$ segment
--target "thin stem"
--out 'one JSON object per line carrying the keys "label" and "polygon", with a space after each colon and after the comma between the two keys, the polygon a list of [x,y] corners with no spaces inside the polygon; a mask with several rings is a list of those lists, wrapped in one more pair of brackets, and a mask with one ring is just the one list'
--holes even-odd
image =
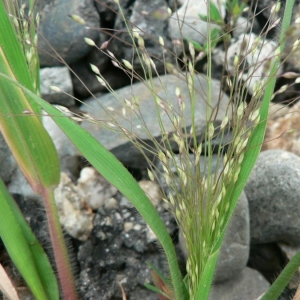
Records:
{"label": "thin stem", "polygon": [[64,297],[64,299],[69,300],[75,300],[78,298],[77,295],[74,278],[72,273],[71,266],[66,246],[64,241],[64,237],[60,223],[56,205],[55,203],[53,189],[44,189],[43,196],[47,218],[53,250],[61,286]]}

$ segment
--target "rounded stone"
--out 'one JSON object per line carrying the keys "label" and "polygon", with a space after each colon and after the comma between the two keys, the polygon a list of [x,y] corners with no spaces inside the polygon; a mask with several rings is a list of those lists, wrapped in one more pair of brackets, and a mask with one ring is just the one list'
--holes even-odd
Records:
{"label": "rounded stone", "polygon": [[[38,48],[39,52],[40,62],[41,66],[58,66],[64,63],[71,64],[88,54],[92,47],[86,44],[84,40],[85,37],[89,38],[93,40],[97,40],[99,35],[98,31],[90,28],[98,28],[100,24],[100,18],[92,0],[63,0],[59,1],[54,1],[42,8],[39,32]],[[77,15],[86,21],[86,25],[79,24],[69,17],[69,15]]]}
{"label": "rounded stone", "polygon": [[[207,5],[206,1],[202,0],[187,0],[189,1],[184,1],[183,5],[175,12],[172,15],[169,19],[169,29],[170,35],[172,39],[185,39],[195,41],[203,45],[206,41],[207,33],[208,29],[207,22],[200,19],[199,15],[207,16]],[[226,0],[219,1],[213,0],[212,2],[217,6],[223,19],[225,16],[225,6]],[[210,24],[210,30],[214,28],[218,28],[220,26]]]}
{"label": "rounded stone", "polygon": [[257,271],[253,269],[246,267],[239,275],[232,279],[228,281],[220,283],[214,284],[212,287],[210,295],[209,300],[239,300],[260,299],[260,296],[266,292],[269,288],[269,284],[265,278]]}
{"label": "rounded stone", "polygon": [[282,242],[296,246],[300,246],[300,221],[299,217],[300,213],[299,199],[300,191],[300,158],[294,154],[283,150],[268,150],[260,154],[246,186],[245,190],[248,199],[250,212],[250,225],[251,239],[252,243],[256,244],[278,242]]}

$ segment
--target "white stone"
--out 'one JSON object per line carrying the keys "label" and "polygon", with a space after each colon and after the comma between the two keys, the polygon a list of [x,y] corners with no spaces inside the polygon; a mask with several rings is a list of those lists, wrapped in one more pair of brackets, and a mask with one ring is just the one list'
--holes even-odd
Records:
{"label": "white stone", "polygon": [[[203,15],[207,15],[207,1],[203,0],[189,0],[184,2],[184,3],[177,11],[173,13],[169,21],[169,29],[170,35],[172,39],[182,39],[192,40],[197,42],[201,44],[205,44],[208,30],[207,22],[200,20],[199,14]],[[222,0],[211,0],[219,9],[220,14],[224,19],[225,15],[225,7],[226,1]],[[219,26],[210,23],[210,30]]]}
{"label": "white stone", "polygon": [[64,229],[73,237],[82,241],[86,241],[88,238],[93,228],[93,222],[94,214],[84,198],[80,194],[78,188],[65,173],[61,173],[61,180],[59,186],[55,190],[55,199],[61,223]]}
{"label": "white stone", "polygon": [[78,187],[82,196],[84,196],[91,207],[95,210],[100,207],[113,196],[117,193],[117,189],[113,186],[102,176],[92,167],[86,167],[81,170],[80,174],[80,178],[78,180]]}

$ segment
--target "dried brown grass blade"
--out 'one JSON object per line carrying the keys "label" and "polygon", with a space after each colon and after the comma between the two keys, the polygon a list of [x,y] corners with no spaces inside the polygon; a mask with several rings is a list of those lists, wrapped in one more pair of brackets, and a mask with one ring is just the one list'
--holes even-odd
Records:
{"label": "dried brown grass blade", "polygon": [[14,286],[8,275],[2,265],[0,263],[0,289],[7,298],[11,300],[20,300],[20,299]]}

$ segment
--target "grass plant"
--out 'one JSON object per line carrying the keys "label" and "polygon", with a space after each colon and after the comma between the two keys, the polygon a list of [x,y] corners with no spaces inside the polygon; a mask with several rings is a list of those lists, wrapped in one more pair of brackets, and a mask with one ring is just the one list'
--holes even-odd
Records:
{"label": "grass plant", "polygon": [[[165,61],[165,71],[175,75],[188,87],[188,97],[184,98],[179,86],[175,88],[176,107],[170,102],[168,89],[163,84],[155,62],[157,58],[150,56],[145,45],[145,32],[128,21],[123,8],[117,0],[118,12],[122,17],[131,41],[131,47],[143,70],[142,74],[136,72],[133,61],[118,58],[104,46],[98,49],[110,58],[115,66],[121,69],[133,80],[142,81],[150,92],[156,107],[157,119],[161,132],[161,139],[153,138],[141,112],[139,95],[132,95],[132,99],[125,99],[112,89],[97,67],[91,66],[100,83],[119,100],[123,107],[123,118],[129,122],[137,121],[151,141],[151,146],[110,117],[109,110],[103,107],[114,130],[121,132],[142,152],[149,164],[148,175],[151,180],[157,180],[159,175],[164,177],[170,192],[164,195],[164,201],[174,216],[185,239],[189,255],[186,266],[187,275],[184,279],[179,269],[174,246],[166,228],[151,202],[124,166],[94,138],[79,126],[72,118],[68,118],[60,111],[40,98],[38,94],[37,61],[31,66],[32,58],[38,55],[21,44],[29,38],[24,32],[31,33],[30,49],[35,49],[36,42],[33,27],[12,27],[12,20],[19,24],[23,16],[14,11],[16,17],[9,19],[2,3],[0,3],[0,54],[1,64],[0,71],[1,119],[0,123],[1,131],[26,177],[36,192],[43,196],[63,295],[67,300],[77,298],[65,248],[62,243],[62,236],[52,193],[59,180],[58,159],[52,142],[40,122],[41,108],[47,112],[92,165],[130,200],[156,235],[166,255],[171,279],[165,279],[154,267],[156,287],[147,286],[161,295],[162,299],[208,299],[218,256],[227,225],[259,153],[263,141],[270,102],[274,93],[276,75],[288,33],[294,1],[288,0],[285,6],[285,12],[282,19],[278,47],[272,56],[262,63],[256,54],[267,34],[261,36],[254,44],[243,42],[241,52],[235,55],[232,69],[225,65],[222,82],[228,86],[230,100],[221,124],[215,122],[219,106],[212,105],[212,51],[217,44],[223,41],[226,55],[231,37],[229,32],[234,28],[237,17],[245,7],[238,1],[228,1],[227,7],[231,18],[227,23],[223,21],[216,5],[207,5],[207,15],[200,18],[207,20],[208,33],[205,45],[200,47],[195,41],[181,41],[182,57],[166,47],[162,37],[150,37],[161,46],[162,52],[168,51],[176,60],[175,64]],[[46,256],[43,252],[33,252],[32,243],[25,232],[29,230],[3,185],[0,198],[7,212],[0,219],[0,234],[11,257],[37,299],[57,299],[58,287],[45,288],[45,274],[51,273],[51,267],[47,266],[47,271],[37,270],[41,262],[34,259]],[[291,263],[262,299],[276,299],[292,276],[296,265],[300,266],[300,259],[297,254]],[[200,137],[195,115],[196,102],[205,98],[206,110],[206,128]],[[264,65],[264,77],[255,85],[250,101],[246,101],[246,93],[255,70],[262,64]],[[203,51],[207,57],[207,74],[198,74],[195,66]],[[213,140],[218,137],[221,145],[217,150],[220,172],[213,170],[212,156],[215,151]],[[245,56],[252,59],[250,76],[247,80],[240,80],[246,69]],[[197,90],[195,87],[200,75],[207,83],[205,90]],[[163,166],[163,172],[157,169],[149,155],[150,152]],[[168,116],[173,131],[166,130],[163,115]],[[224,138],[229,128],[232,133],[232,140],[225,145]],[[164,96],[158,93],[154,81],[160,81]],[[97,123],[97,119],[91,116],[73,116]],[[11,222],[17,226],[11,231],[18,236],[9,239]],[[218,35],[209,26],[213,23],[219,23]],[[192,114],[186,119],[185,110],[189,104]],[[19,255],[24,248],[28,254],[25,260]],[[277,24],[271,22],[266,29],[266,33]],[[97,46],[92,40],[84,39],[90,46]],[[8,32],[12,38],[8,43],[4,32]],[[273,8],[274,14],[278,9],[277,3]],[[28,149],[26,157],[22,154],[24,149]],[[53,296],[49,296],[50,290],[56,291]],[[174,152],[174,143],[178,150],[178,154]],[[33,277],[28,266],[32,266]],[[222,90],[218,101],[222,100]],[[200,171],[200,163],[205,171]],[[17,245],[16,239],[23,242]],[[73,16],[75,20],[85,21]],[[34,246],[39,243],[34,239]]]}

